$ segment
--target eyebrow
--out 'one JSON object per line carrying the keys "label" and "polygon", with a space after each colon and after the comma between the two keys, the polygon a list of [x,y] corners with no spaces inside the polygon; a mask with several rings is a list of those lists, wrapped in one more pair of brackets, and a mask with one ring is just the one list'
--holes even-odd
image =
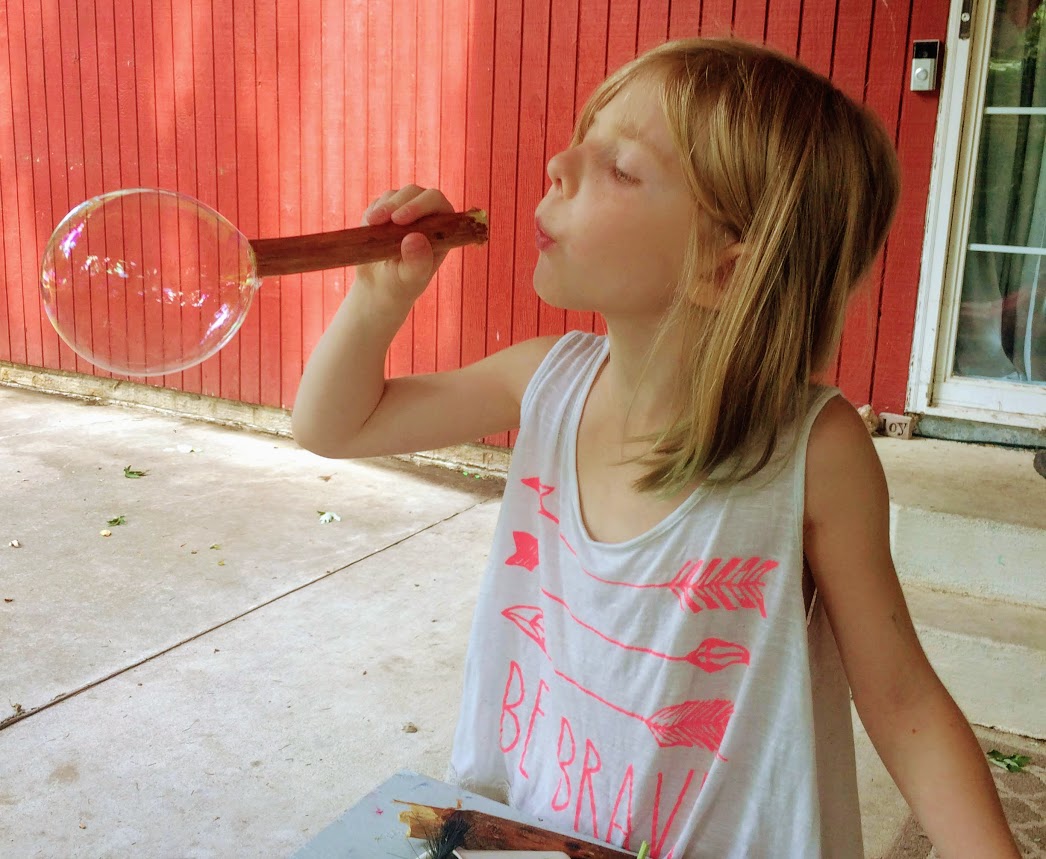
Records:
{"label": "eyebrow", "polygon": [[653,155],[662,167],[670,168],[672,164],[670,156],[654,144],[642,134],[638,126],[631,120],[624,120],[615,124],[615,130],[621,137],[638,143]]}

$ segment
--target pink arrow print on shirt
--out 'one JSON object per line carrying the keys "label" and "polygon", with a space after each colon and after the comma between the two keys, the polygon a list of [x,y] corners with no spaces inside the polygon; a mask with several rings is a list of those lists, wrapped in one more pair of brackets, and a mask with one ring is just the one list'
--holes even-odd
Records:
{"label": "pink arrow print on shirt", "polygon": [[522,484],[534,490],[538,493],[539,510],[540,514],[558,524],[560,519],[547,510],[544,504],[544,499],[555,491],[555,487],[543,484],[538,477],[521,479]]}
{"label": "pink arrow print on shirt", "polygon": [[[713,752],[721,759],[725,760],[718,752],[734,709],[731,701],[722,699],[701,701],[695,700],[667,706],[648,716],[630,711],[607,700],[553,666],[554,673],[563,680],[614,711],[643,723],[651,731],[660,747],[682,746],[691,747],[699,746]],[[501,613],[537,644],[551,663],[546,647],[542,608],[535,606],[519,605],[504,609]]]}
{"label": "pink arrow print on shirt", "polygon": [[[582,567],[582,572],[588,577],[607,585],[637,589],[669,589],[677,598],[682,609],[695,613],[708,609],[721,609],[735,611],[741,608],[758,610],[762,616],[766,617],[763,595],[766,574],[779,566],[777,561],[754,556],[746,559],[734,556],[725,562],[719,557],[706,562],[702,559],[687,561],[670,581],[647,584],[637,584],[606,579]],[[578,557],[576,551],[561,532],[560,538],[574,556]]]}
{"label": "pink arrow print on shirt", "polygon": [[512,535],[515,543],[515,553],[505,560],[505,565],[523,567],[532,573],[539,564],[539,544],[537,538],[531,533],[520,531],[514,531]]}
{"label": "pink arrow print on shirt", "polygon": [[736,664],[750,665],[750,653],[744,646],[716,638],[707,638],[696,648],[683,656],[668,654],[645,647],[626,644],[610,636],[579,618],[563,598],[556,596],[542,587],[541,593],[550,600],[561,605],[574,622],[611,644],[625,650],[648,654],[667,661],[688,662],[708,673],[714,673]]}

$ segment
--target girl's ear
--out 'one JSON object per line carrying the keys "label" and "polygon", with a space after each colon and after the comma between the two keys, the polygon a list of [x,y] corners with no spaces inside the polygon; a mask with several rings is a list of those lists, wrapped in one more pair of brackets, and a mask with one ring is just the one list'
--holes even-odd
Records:
{"label": "girl's ear", "polygon": [[745,244],[739,241],[734,241],[718,252],[715,268],[711,278],[703,277],[693,284],[689,291],[690,302],[698,306],[713,310],[718,308],[729,287],[737,261],[746,250]]}
{"label": "girl's ear", "polygon": [[721,295],[727,288],[734,272],[737,261],[746,250],[745,243],[736,240],[724,248],[719,253],[715,275],[715,283],[717,295]]}

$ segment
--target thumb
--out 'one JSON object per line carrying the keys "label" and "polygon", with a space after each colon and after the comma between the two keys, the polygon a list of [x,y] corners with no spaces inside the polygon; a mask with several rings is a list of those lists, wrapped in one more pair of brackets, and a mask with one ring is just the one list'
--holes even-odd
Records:
{"label": "thumb", "polygon": [[398,266],[398,276],[402,283],[422,286],[432,277],[434,266],[434,253],[430,242],[422,233],[411,233],[403,239],[400,250],[401,256]]}

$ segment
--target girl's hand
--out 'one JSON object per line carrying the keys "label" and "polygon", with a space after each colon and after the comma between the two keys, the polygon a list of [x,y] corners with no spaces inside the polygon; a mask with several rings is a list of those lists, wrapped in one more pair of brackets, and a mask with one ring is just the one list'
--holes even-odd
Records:
{"label": "girl's hand", "polygon": [[[356,283],[373,293],[373,297],[382,302],[389,301],[408,310],[423,292],[446,256],[446,251],[436,255],[427,237],[420,233],[410,233],[401,241],[400,258],[356,267]],[[363,213],[362,226],[378,225],[390,222],[405,226],[429,214],[455,211],[443,193],[436,189],[423,189],[414,184],[403,188],[385,192]]]}

